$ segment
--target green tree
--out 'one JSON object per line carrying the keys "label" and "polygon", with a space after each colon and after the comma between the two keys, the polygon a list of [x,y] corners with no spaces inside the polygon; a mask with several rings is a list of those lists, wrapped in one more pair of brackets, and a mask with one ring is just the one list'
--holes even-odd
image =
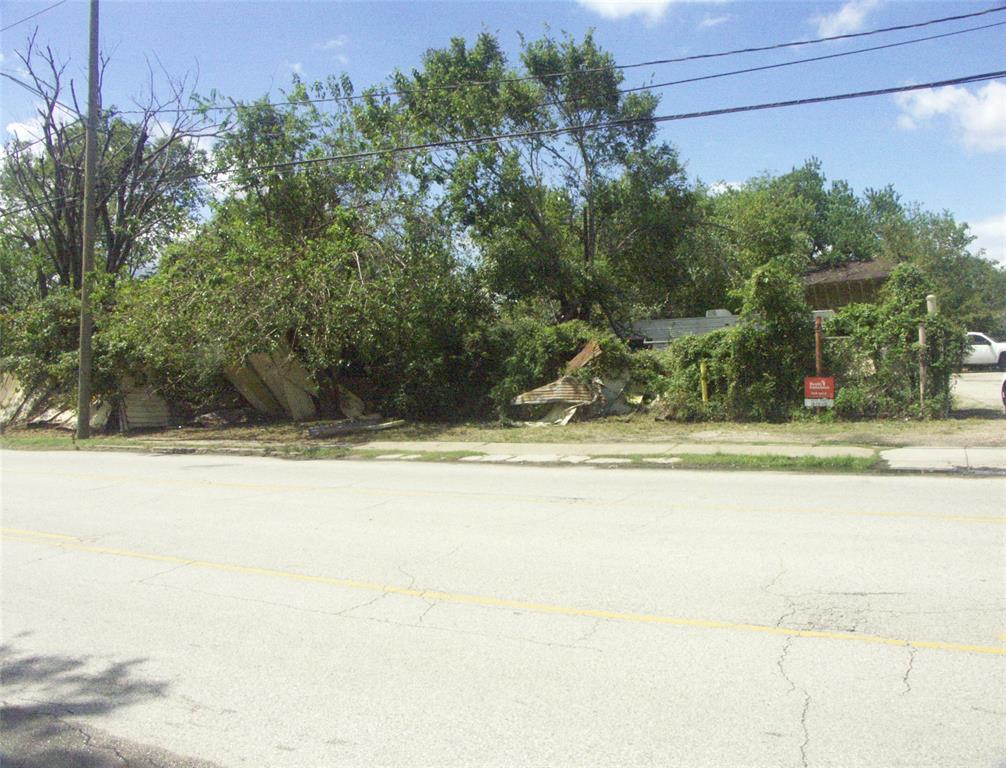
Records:
{"label": "green tree", "polygon": [[1006,333],[1006,269],[986,258],[982,252],[974,252],[974,238],[965,223],[958,223],[949,211],[937,213],[927,211],[917,204],[905,204],[891,186],[878,190],[868,190],[866,196],[873,228],[877,235],[879,251],[892,264],[909,263],[918,267],[928,280],[939,301],[941,311],[970,329],[994,333]]}
{"label": "green tree", "polygon": [[429,139],[462,139],[493,134],[518,134],[507,140],[454,146],[430,158],[426,173],[444,188],[444,212],[475,246],[488,287],[506,302],[539,301],[550,308],[554,320],[603,318],[613,325],[626,318],[634,301],[660,302],[670,285],[683,274],[675,249],[690,219],[691,207],[682,169],[673,148],[656,142],[652,116],[658,100],[653,95],[619,92],[623,76],[589,33],[582,40],[545,38],[523,42],[520,70],[510,70],[496,39],[483,32],[471,47],[456,38],[448,48],[427,52],[421,70],[396,75],[395,82],[418,134]]}
{"label": "green tree", "polygon": [[472,272],[455,261],[449,229],[413,194],[416,182],[400,154],[363,162],[331,162],[326,157],[376,149],[397,139],[381,127],[396,128],[389,102],[371,94],[363,106],[350,107],[344,99],[322,112],[316,99],[341,99],[353,91],[347,79],[307,86],[296,79],[285,104],[275,105],[262,100],[237,106],[233,123],[215,158],[229,176],[209,222],[189,241],[180,243],[166,255],[157,274],[125,290],[107,342],[121,357],[121,367],[155,372],[181,396],[203,405],[220,389],[223,366],[241,363],[250,352],[269,352],[282,345],[293,350],[319,383],[323,405],[335,401],[334,383],[343,382],[384,412],[418,416],[445,416],[457,409],[484,407],[488,389],[484,346],[477,341],[492,311]]}

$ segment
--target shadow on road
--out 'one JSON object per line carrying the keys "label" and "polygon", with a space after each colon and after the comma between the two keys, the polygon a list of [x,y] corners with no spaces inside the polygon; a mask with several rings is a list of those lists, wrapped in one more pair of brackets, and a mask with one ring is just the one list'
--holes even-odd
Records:
{"label": "shadow on road", "polygon": [[138,659],[109,663],[98,663],[92,658],[55,655],[34,655],[21,652],[10,644],[0,645],[0,680],[4,693],[3,707],[0,711],[0,763],[6,768],[120,768],[125,765],[140,768],[197,763],[165,763],[161,751],[121,740],[77,721],[82,716],[105,714],[122,707],[166,696],[167,682],[142,678],[136,670],[146,660]]}

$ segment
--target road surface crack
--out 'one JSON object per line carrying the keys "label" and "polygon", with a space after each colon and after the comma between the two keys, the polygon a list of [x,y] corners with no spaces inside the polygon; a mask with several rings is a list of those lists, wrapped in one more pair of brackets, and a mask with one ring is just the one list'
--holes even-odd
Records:
{"label": "road surface crack", "polygon": [[971,710],[982,713],[994,715],[1002,717],[1006,717],[1006,711],[1002,711],[981,707],[975,706],[971,706]]}
{"label": "road surface crack", "polygon": [[904,687],[900,695],[905,695],[911,692],[911,683],[910,685],[909,677],[913,669],[913,666],[917,650],[915,646],[911,645],[908,645],[908,651],[909,651],[907,667],[903,676],[902,681]]}
{"label": "road surface crack", "polygon": [[[372,606],[373,605],[387,596],[389,592],[380,592],[376,596],[358,604],[353,605],[335,612],[321,611],[314,611],[321,613],[327,613],[334,616],[347,616],[350,612]],[[287,605],[283,603],[271,603],[275,605]]]}
{"label": "road surface crack", "polygon": [[802,693],[804,700],[800,718],[800,725],[803,738],[800,746],[801,768],[807,768],[808,764],[807,755],[810,737],[807,722],[807,718],[811,702],[811,697],[805,688],[798,689],[794,681],[785,670],[786,659],[794,641],[794,637],[787,637],[777,661],[777,666],[780,674],[789,686],[788,695],[798,690]]}
{"label": "road surface crack", "polygon": [[798,609],[794,598],[787,594],[773,591],[773,587],[786,575],[787,569],[780,560],[780,570],[768,583],[762,586],[761,590],[771,596],[786,601],[787,605],[787,610],[781,614],[775,623],[776,628],[782,626],[783,622],[794,615]]}
{"label": "road surface crack", "polygon": [[809,745],[810,736],[807,724],[807,716],[810,708],[811,698],[807,690],[802,690],[805,698],[803,709],[801,715],[801,728],[803,732],[803,741],[800,746],[801,764],[803,768],[807,768],[808,764],[807,753]]}
{"label": "road surface crack", "polygon": [[796,686],[785,670],[784,666],[786,658],[788,654],[794,638],[792,637],[787,637],[782,649],[781,653],[777,661],[777,666],[780,673],[789,686],[788,694],[796,691]]}
{"label": "road surface crack", "polygon": [[409,579],[409,582],[405,589],[412,589],[414,586],[416,580],[415,576],[405,571],[403,566],[398,566],[397,570]]}
{"label": "road surface crack", "polygon": [[[124,765],[128,766],[129,762],[125,756],[121,754],[117,748],[113,745],[106,746],[95,743],[92,735],[87,731],[85,727],[69,721],[52,712],[50,716],[57,722],[63,725],[70,730],[80,735],[83,741],[83,745],[86,751],[98,750],[111,753]],[[63,708],[66,714],[72,716],[75,714],[70,708]]]}
{"label": "road surface crack", "polygon": [[423,600],[427,603],[427,607],[419,617],[417,622],[417,626],[422,625],[426,616],[433,608],[437,606],[437,602],[424,597]]}
{"label": "road surface crack", "polygon": [[605,620],[600,618],[598,618],[593,621],[592,625],[588,631],[572,644],[577,645],[589,639],[594,635]]}
{"label": "road surface crack", "polygon": [[187,562],[175,565],[167,569],[155,573],[137,580],[133,583],[149,585],[149,580],[157,578],[188,566],[194,561]]}
{"label": "road surface crack", "polygon": [[447,552],[434,558],[430,563],[433,564],[438,564],[442,563],[456,555],[461,550],[464,545],[459,544]]}

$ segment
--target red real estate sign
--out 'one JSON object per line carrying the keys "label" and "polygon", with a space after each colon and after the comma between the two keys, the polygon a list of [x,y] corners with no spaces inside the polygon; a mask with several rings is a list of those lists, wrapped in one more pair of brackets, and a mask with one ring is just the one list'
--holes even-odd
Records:
{"label": "red real estate sign", "polygon": [[834,377],[805,377],[804,383],[805,399],[805,407],[832,407],[834,403]]}

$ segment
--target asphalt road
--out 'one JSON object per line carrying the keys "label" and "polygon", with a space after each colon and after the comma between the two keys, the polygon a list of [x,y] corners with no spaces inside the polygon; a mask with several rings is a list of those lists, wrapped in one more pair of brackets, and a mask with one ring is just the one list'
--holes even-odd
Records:
{"label": "asphalt road", "polygon": [[293,462],[256,458],[3,452],[2,460],[3,766],[141,766],[700,766],[1002,766],[1006,760],[1005,480],[990,478],[847,476],[363,462]]}
{"label": "asphalt road", "polygon": [[1003,404],[1001,396],[1001,389],[1004,373],[996,371],[984,370],[957,374],[954,375],[953,388],[956,408],[960,410],[991,410],[1002,414]]}

